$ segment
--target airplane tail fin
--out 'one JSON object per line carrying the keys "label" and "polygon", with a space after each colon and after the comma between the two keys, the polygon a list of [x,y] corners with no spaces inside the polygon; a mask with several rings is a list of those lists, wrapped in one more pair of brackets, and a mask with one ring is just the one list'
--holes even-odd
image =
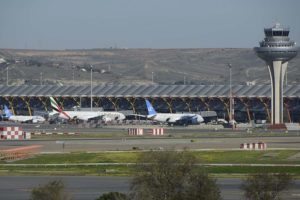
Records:
{"label": "airplane tail fin", "polygon": [[10,111],[6,105],[4,105],[4,110],[6,117],[9,117],[14,115],[10,112]]}
{"label": "airplane tail fin", "polygon": [[146,100],[146,104],[148,112],[148,115],[152,116],[157,114],[157,113],[151,104],[148,100]]}
{"label": "airplane tail fin", "polygon": [[63,112],[62,111],[62,110],[57,103],[53,97],[50,97],[50,100],[52,111],[54,114],[57,113]]}
{"label": "airplane tail fin", "polygon": [[69,119],[71,119],[71,117],[65,112],[63,110],[58,104],[53,97],[50,97],[50,100],[52,111],[53,109],[52,114],[54,114],[61,113],[67,117]]}

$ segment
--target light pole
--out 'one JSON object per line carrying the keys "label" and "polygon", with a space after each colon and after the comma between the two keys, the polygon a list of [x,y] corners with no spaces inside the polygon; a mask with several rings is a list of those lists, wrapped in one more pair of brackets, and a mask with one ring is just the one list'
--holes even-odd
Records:
{"label": "light pole", "polygon": [[232,108],[233,110],[232,92],[232,67],[231,63],[228,63],[229,70],[229,74],[230,78],[229,76],[230,81],[229,88],[230,86],[229,91],[230,89],[229,94],[229,98],[230,98],[229,102],[230,106],[229,122],[231,122],[232,126],[232,128],[234,128],[233,113]]}
{"label": "light pole", "polygon": [[72,73],[73,87],[75,84],[75,74],[74,69],[75,71],[75,66],[72,66],[72,70],[73,68]]}
{"label": "light pole", "polygon": [[93,102],[93,81],[92,83],[93,79],[92,78],[93,78],[92,74],[93,70],[93,66],[91,64],[90,68],[91,67],[90,71],[91,70],[91,95],[90,96],[91,100],[90,104],[91,102],[91,112],[93,109],[92,110],[93,106],[93,104],[92,106]]}
{"label": "light pole", "polygon": [[6,84],[8,87],[8,67],[7,65],[6,72]]}
{"label": "light pole", "polygon": [[43,77],[43,73],[41,71],[40,76],[40,85],[43,85],[43,81],[42,83]]}
{"label": "light pole", "polygon": [[154,82],[154,72],[152,72],[152,85]]}
{"label": "light pole", "polygon": [[288,71],[286,69],[286,85],[285,83],[286,87],[288,83],[287,77],[288,79],[287,74],[288,76]]}

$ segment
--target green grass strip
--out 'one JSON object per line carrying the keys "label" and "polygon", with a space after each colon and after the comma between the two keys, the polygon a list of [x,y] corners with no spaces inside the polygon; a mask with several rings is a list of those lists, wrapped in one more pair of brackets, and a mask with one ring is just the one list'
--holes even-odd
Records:
{"label": "green grass strip", "polygon": [[[192,152],[196,157],[199,163],[210,164],[222,163],[223,164],[227,163],[240,164],[300,164],[300,156],[294,158],[293,156],[300,153],[300,150],[279,150],[257,151],[250,151],[244,150],[246,151],[194,151]],[[80,152],[57,154],[40,154],[28,159],[12,162],[18,164],[53,164],[76,163],[134,163],[137,159],[141,152],[135,152],[110,152],[88,153]],[[0,162],[4,164],[4,161]]]}

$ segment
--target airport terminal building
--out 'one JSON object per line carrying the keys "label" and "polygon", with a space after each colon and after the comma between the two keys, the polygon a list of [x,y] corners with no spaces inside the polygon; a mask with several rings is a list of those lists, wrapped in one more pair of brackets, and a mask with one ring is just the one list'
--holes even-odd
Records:
{"label": "airport terminal building", "polygon": [[[229,85],[151,85],[101,85],[93,86],[92,91],[90,86],[72,86],[40,85],[34,86],[30,85],[14,86],[0,86],[0,102],[1,106],[8,105],[15,114],[27,114],[31,115],[35,112],[40,111],[51,111],[49,96],[54,96],[65,110],[70,110],[74,107],[78,106],[84,108],[90,107],[90,99],[92,94],[94,108],[101,107],[105,110],[110,110],[121,111],[130,110],[134,113],[145,114],[146,110],[145,99],[149,99],[152,103],[157,111],[162,112],[172,112],[170,113],[187,112],[215,111],[218,117],[228,119],[229,113]],[[237,122],[249,122],[254,119],[257,123],[261,120],[266,120],[270,123],[271,113],[271,90],[270,85],[254,85],[250,86],[244,85],[234,85],[232,88],[234,103],[234,117]],[[283,110],[284,122],[300,122],[300,85],[288,85],[283,87],[284,93],[284,108]]]}

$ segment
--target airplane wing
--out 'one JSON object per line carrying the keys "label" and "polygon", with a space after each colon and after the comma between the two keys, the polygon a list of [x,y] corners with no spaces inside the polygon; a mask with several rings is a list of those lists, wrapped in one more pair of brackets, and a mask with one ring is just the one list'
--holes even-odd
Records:
{"label": "airplane wing", "polygon": [[91,119],[89,116],[74,116],[73,120],[74,119],[79,119],[80,120],[87,121]]}
{"label": "airplane wing", "polygon": [[28,123],[32,123],[33,122],[33,118],[28,116],[11,116],[9,119],[9,120],[19,122]]}
{"label": "airplane wing", "polygon": [[26,119],[20,118],[22,119],[18,118],[14,117],[15,118],[10,117],[9,120],[13,121],[18,122],[28,123],[34,121],[31,119]]}
{"label": "airplane wing", "polygon": [[77,116],[74,116],[73,119],[77,119],[85,121],[96,119],[103,119],[101,118],[105,115],[100,115],[96,114],[98,115],[87,115],[79,116],[81,115]]}
{"label": "airplane wing", "polygon": [[147,115],[135,114],[130,114],[130,116],[136,116],[147,117]]}
{"label": "airplane wing", "polygon": [[33,119],[24,119],[20,120],[21,122],[28,123],[33,123]]}
{"label": "airplane wing", "polygon": [[148,117],[149,119],[149,116],[145,115],[137,114],[131,114],[127,116],[131,116],[142,117],[147,118]]}
{"label": "airplane wing", "polygon": [[195,115],[197,114],[193,115],[189,114],[190,115],[182,115],[180,116],[172,117],[167,121],[170,123],[179,123],[181,122],[190,124],[191,122],[191,124],[195,124],[199,123],[203,121],[203,118],[199,115]]}
{"label": "airplane wing", "polygon": [[171,117],[166,121],[169,123],[175,123],[181,120],[183,120],[182,117]]}

